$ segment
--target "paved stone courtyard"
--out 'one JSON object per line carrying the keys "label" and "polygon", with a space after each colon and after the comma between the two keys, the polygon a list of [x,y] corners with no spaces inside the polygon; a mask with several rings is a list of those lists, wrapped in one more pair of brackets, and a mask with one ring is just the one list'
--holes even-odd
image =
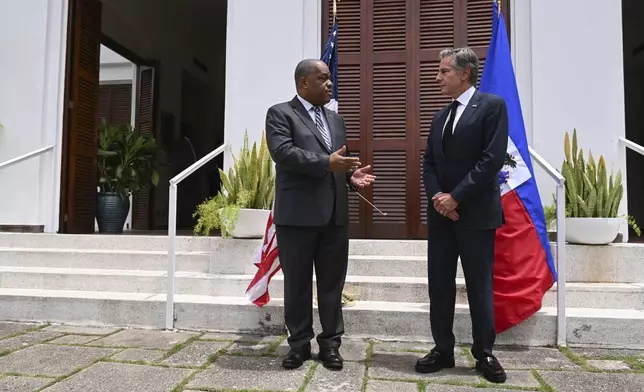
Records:
{"label": "paved stone courtyard", "polygon": [[345,359],[345,369],[340,372],[330,372],[313,360],[298,370],[288,371],[280,368],[281,356],[288,351],[284,336],[268,337],[245,335],[117,329],[7,323],[0,323],[0,391],[21,392],[44,391],[53,392],[165,392],[200,391],[290,391],[449,392],[475,392],[479,387],[491,392],[514,390],[575,392],[588,391],[644,391],[644,351],[585,348],[521,348],[499,347],[495,353],[508,371],[508,382],[499,386],[487,383],[472,370],[473,361],[466,346],[456,349],[457,368],[433,375],[421,375],[414,372],[414,362],[431,348],[428,343],[393,342],[346,338],[341,351]]}

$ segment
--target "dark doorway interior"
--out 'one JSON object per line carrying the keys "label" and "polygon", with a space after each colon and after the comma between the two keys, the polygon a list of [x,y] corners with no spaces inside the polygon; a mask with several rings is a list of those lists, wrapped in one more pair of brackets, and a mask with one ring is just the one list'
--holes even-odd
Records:
{"label": "dark doorway interior", "polygon": [[[624,75],[625,103],[625,114],[626,124],[625,135],[627,139],[640,145],[644,145],[644,28],[642,28],[642,20],[644,20],[644,2],[640,0],[622,0],[623,33]],[[629,215],[633,216],[640,227],[644,226],[644,160],[644,156],[627,149],[627,177],[628,207]],[[629,242],[644,242],[644,236],[638,238],[630,228]]]}
{"label": "dark doorway interior", "polygon": [[[70,0],[66,100],[68,104],[64,122],[64,143],[60,233],[93,233],[95,228],[96,192],[96,138],[100,119],[105,118],[111,123],[130,122],[142,132],[153,134],[163,150],[161,161],[159,187],[134,195],[131,214],[132,228],[136,230],[167,229],[168,180],[223,142],[226,26],[227,0]],[[179,197],[179,229],[192,229],[192,214],[197,204],[218,191],[220,183],[208,181],[223,163],[221,159],[193,174],[192,182],[198,185],[180,184],[180,190],[187,187],[189,196]],[[99,76],[106,65],[101,59],[101,44],[132,62],[134,69],[130,80],[103,80]],[[184,153],[186,144],[190,154]]]}

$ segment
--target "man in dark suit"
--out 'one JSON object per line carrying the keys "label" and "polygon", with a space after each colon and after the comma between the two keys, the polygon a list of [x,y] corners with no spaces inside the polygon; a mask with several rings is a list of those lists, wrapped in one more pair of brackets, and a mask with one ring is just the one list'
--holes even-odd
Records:
{"label": "man in dark suit", "polygon": [[452,97],[454,101],[434,115],[424,157],[423,177],[427,198],[431,200],[428,210],[428,269],[431,330],[435,344],[430,353],[416,363],[416,370],[424,374],[455,366],[453,324],[455,308],[457,260],[460,258],[465,277],[472,327],[473,343],[471,351],[477,362],[475,367],[490,382],[505,382],[506,372],[492,353],[496,336],[493,305],[493,270],[495,233],[504,221],[497,175],[504,165],[508,139],[508,120],[505,100],[495,95],[482,93],[475,88],[479,70],[479,59],[470,48],[442,50],[437,78],[442,94]]}
{"label": "man in dark suit", "polygon": [[276,189],[274,215],[281,267],[284,275],[284,301],[286,326],[289,332],[288,342],[291,349],[282,362],[282,366],[289,369],[298,368],[311,357],[311,340],[314,336],[312,325],[312,272],[315,265],[319,313],[322,332],[316,337],[320,348],[318,357],[326,368],[339,370],[344,366],[339,350],[344,329],[341,302],[348,262],[348,186],[359,188],[369,186],[376,178],[367,172],[370,166],[361,168],[358,158],[349,157],[346,147],[346,127],[343,117],[323,107],[330,101],[333,87],[329,70],[324,62],[317,60],[303,60],[296,66],[295,77],[297,95],[293,100],[272,106],[267,112],[266,121],[267,144],[276,166]]}

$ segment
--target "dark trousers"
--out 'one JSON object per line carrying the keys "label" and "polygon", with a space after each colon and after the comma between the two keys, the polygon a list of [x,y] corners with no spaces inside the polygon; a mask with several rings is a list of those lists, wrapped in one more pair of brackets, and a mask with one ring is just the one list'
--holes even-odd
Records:
{"label": "dark trousers", "polygon": [[318,309],[322,331],[317,338],[320,348],[340,347],[341,337],[344,333],[344,326],[341,303],[347,270],[349,241],[348,226],[339,226],[330,224],[322,227],[308,227],[276,226],[280,262],[284,277],[284,301],[286,326],[289,332],[288,343],[295,350],[310,348],[310,341],[314,337],[312,305],[312,276],[314,265],[315,269],[318,297]]}
{"label": "dark trousers", "polygon": [[459,255],[464,273],[472,325],[473,344],[471,351],[475,359],[482,360],[487,355],[491,355],[496,336],[493,302],[493,271],[495,230],[469,230],[457,229],[453,222],[445,220],[438,225],[429,228],[428,243],[428,268],[431,330],[436,346],[436,350],[445,355],[453,355],[455,340],[453,329],[456,295],[456,283],[457,263]]}

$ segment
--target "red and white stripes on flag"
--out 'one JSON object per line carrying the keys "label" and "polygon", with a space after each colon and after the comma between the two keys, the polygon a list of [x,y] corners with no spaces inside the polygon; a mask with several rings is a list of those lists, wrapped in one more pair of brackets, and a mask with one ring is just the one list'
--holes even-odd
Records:
{"label": "red and white stripes on flag", "polygon": [[279,263],[277,241],[275,227],[273,223],[273,210],[271,210],[267,222],[262,245],[257,254],[254,264],[259,268],[247,289],[246,294],[247,299],[256,305],[262,307],[270,301],[270,297],[268,287],[270,281],[274,274],[278,272],[281,267]]}

